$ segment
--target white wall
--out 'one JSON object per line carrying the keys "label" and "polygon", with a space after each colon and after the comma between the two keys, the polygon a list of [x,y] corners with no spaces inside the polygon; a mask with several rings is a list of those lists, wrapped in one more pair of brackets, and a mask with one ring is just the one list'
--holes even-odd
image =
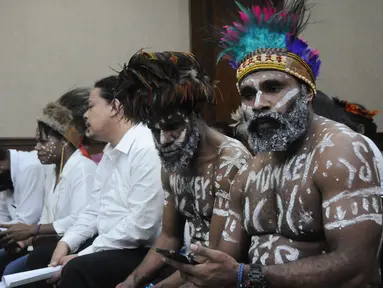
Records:
{"label": "white wall", "polygon": [[148,47],[154,50],[175,50],[190,51],[188,0],[0,0],[0,137],[34,137],[36,123],[35,119],[47,102],[56,99],[69,89],[84,85],[90,86],[98,79],[113,73],[109,66],[118,69],[119,65],[127,61],[133,53],[143,47]]}
{"label": "white wall", "polygon": [[375,117],[379,131],[383,131],[383,34],[382,30],[383,24],[383,0],[311,0],[315,5],[312,11],[312,20],[313,24],[309,26],[304,35],[311,45],[319,49],[323,63],[322,70],[318,83],[318,88],[329,95],[338,97],[365,105],[370,110],[380,110],[381,114]]}

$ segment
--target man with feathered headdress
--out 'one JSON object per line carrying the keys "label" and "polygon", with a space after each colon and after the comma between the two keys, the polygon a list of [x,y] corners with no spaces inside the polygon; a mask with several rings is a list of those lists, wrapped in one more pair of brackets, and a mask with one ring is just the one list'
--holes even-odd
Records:
{"label": "man with feathered headdress", "polygon": [[[381,190],[379,177],[370,147],[363,137],[345,126],[314,114],[311,105],[316,93],[316,81],[320,65],[319,54],[298,36],[308,22],[306,0],[294,0],[278,12],[271,1],[266,1],[265,9],[257,6],[246,8],[239,4],[240,21],[226,27],[220,42],[223,50],[220,56],[229,60],[237,72],[237,86],[242,99],[242,106],[248,118],[247,125],[251,146],[256,154],[238,173],[230,192],[230,210],[218,251],[192,244],[191,250],[209,260],[203,264],[192,266],[169,260],[165,260],[183,272],[184,277],[200,287],[367,287],[376,287],[380,283],[378,258],[382,231],[382,207],[379,195]],[[251,241],[248,250],[248,265],[234,261],[245,246]]]}
{"label": "man with feathered headdress", "polygon": [[[141,51],[132,57],[129,62],[119,74],[120,83],[116,88],[116,96],[123,104],[125,113],[132,116],[136,122],[143,122],[151,129],[154,141],[162,163],[162,183],[165,194],[162,231],[153,248],[167,249],[177,251],[182,247],[185,222],[188,223],[191,243],[199,244],[205,247],[217,248],[228,213],[230,186],[239,169],[249,160],[251,155],[241,143],[222,134],[207,126],[202,117],[202,112],[206,103],[215,101],[214,84],[191,53],[173,52],[168,51],[151,53]],[[161,255],[151,249],[142,263],[118,288],[139,287],[152,279],[164,265]],[[160,283],[156,287],[179,287],[184,282],[178,272]]]}

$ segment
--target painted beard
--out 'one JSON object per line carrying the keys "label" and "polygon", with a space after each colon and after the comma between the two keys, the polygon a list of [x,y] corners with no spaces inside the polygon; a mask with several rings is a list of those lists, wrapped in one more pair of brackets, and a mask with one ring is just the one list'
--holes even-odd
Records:
{"label": "painted beard", "polygon": [[[292,109],[284,114],[281,114],[273,110],[265,112],[256,112],[248,124],[249,138],[250,145],[255,153],[267,152],[286,151],[291,144],[298,139],[307,131],[309,124],[309,111],[307,103],[307,91],[305,87],[302,87],[301,91],[297,99],[292,105]],[[259,130],[258,125],[263,122],[266,123],[271,123],[271,128],[267,128]]]}
{"label": "painted beard", "polygon": [[193,158],[198,148],[200,137],[196,118],[193,115],[190,125],[191,129],[186,136],[186,140],[181,143],[174,143],[177,147],[171,146],[171,150],[177,149],[180,151],[175,155],[169,157],[165,156],[167,151],[169,147],[164,148],[159,144],[155,138],[154,139],[155,145],[157,149],[162,163],[162,167],[167,171],[172,173],[179,172],[184,169],[187,168],[190,162]]}

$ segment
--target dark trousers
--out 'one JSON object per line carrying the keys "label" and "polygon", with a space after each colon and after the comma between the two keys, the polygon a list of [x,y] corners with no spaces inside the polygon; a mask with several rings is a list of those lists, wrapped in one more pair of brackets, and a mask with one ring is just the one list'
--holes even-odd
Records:
{"label": "dark trousers", "polygon": [[28,253],[26,249],[23,250],[19,253],[10,253],[3,249],[1,249],[0,254],[0,279],[3,275],[3,273],[7,265],[13,261],[27,254]]}
{"label": "dark trousers", "polygon": [[[50,262],[52,256],[57,244],[58,243],[47,243],[43,245],[36,247],[29,255],[25,267],[25,271],[43,268],[47,267]],[[46,281],[37,282],[21,286],[24,288],[39,288],[52,287],[52,285],[46,283]],[[80,246],[79,251],[83,250],[92,244],[94,238],[88,240]]]}
{"label": "dark trousers", "polygon": [[94,253],[78,257],[68,262],[62,271],[60,288],[113,288],[119,283],[124,281],[128,275],[132,273],[135,269],[142,261],[146,255],[149,249],[147,248],[139,248],[137,249],[111,250]]}

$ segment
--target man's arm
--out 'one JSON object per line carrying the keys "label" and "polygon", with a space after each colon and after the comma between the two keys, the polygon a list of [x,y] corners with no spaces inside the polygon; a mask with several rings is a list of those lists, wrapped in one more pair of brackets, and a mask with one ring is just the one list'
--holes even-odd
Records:
{"label": "man's arm", "polygon": [[35,164],[37,165],[32,165],[23,170],[23,172],[18,175],[18,179],[15,185],[15,189],[17,189],[20,194],[19,200],[15,204],[15,217],[12,221],[3,224],[13,224],[18,223],[33,224],[38,222],[40,218],[42,211],[44,200],[44,189],[45,175],[44,166]]}
{"label": "man's arm", "polygon": [[249,242],[249,237],[243,225],[244,221],[243,217],[244,213],[243,205],[245,200],[244,190],[245,184],[249,174],[249,163],[255,160],[251,160],[240,169],[235,177],[230,190],[230,196],[229,211],[219,244],[217,249],[224,252],[237,260],[241,259],[247,250]]}
{"label": "man's arm", "polygon": [[155,248],[159,248],[173,250],[177,251],[181,248],[185,223],[185,219],[178,211],[174,199],[175,196],[172,192],[169,183],[169,175],[163,171],[162,174],[162,180],[163,190],[165,195],[164,204],[162,226],[162,231],[153,248],[147,254],[143,261],[127,279],[125,283],[132,283],[132,286],[125,286],[128,287],[137,287],[138,285],[142,285],[149,281],[153,274],[159,270],[164,264],[162,260],[162,256],[155,252]]}
{"label": "man's arm", "polygon": [[333,136],[331,140],[335,144],[334,148],[326,149],[321,158],[318,171],[313,177],[316,185],[322,195],[322,218],[326,239],[329,245],[329,252],[319,256],[311,257],[285,264],[268,266],[263,267],[263,272],[270,287],[348,287],[365,287],[373,270],[378,268],[378,253],[382,232],[382,209],[379,195],[380,191],[379,180],[374,164],[373,155],[368,145],[362,138],[358,136],[350,142],[350,139],[339,136]]}
{"label": "man's arm", "polygon": [[90,194],[93,188],[94,183],[95,169],[96,167],[84,165],[76,175],[76,178],[71,180],[71,184],[65,188],[70,189],[71,200],[70,203],[70,214],[63,218],[58,220],[54,221],[51,225],[55,233],[60,234],[64,234],[67,229],[74,225],[79,216],[86,206],[90,198]]}
{"label": "man's arm", "polygon": [[161,168],[157,153],[153,147],[149,149],[143,149],[137,152],[131,162],[131,171],[125,173],[130,173],[131,181],[130,187],[124,189],[128,189],[120,200],[126,210],[126,216],[119,221],[108,233],[100,234],[94,241],[92,245],[79,253],[79,255],[83,255],[103,250],[119,249],[132,247],[136,248],[139,242],[147,241],[153,237],[157,232],[161,224],[163,197],[163,193],[161,187]]}
{"label": "man's arm", "polygon": [[[217,179],[217,175],[221,175],[223,177],[218,177],[219,181],[215,181],[214,188],[214,193],[215,197],[214,201],[213,214],[210,222],[209,239],[209,248],[216,249],[221,238],[222,233],[225,227],[225,223],[228,218],[229,214],[230,190],[231,185],[240,168],[251,158],[251,154],[243,146],[238,144],[238,148],[233,146],[228,148],[222,149],[219,154],[215,169],[215,174],[213,179]],[[184,282],[179,271],[177,271],[170,277],[159,283],[158,287],[176,287]]]}
{"label": "man's arm", "polygon": [[103,178],[101,174],[103,169],[99,169],[104,161],[101,161],[96,171],[94,178],[94,182],[93,189],[91,193],[91,198],[89,204],[85,207],[84,211],[80,214],[75,224],[66,231],[63,238],[59,242],[60,246],[66,246],[67,250],[72,253],[78,250],[81,244],[85,242],[86,240],[91,238],[97,233],[97,229],[96,225],[99,212],[100,204],[100,196],[101,188],[103,184],[101,182]]}

